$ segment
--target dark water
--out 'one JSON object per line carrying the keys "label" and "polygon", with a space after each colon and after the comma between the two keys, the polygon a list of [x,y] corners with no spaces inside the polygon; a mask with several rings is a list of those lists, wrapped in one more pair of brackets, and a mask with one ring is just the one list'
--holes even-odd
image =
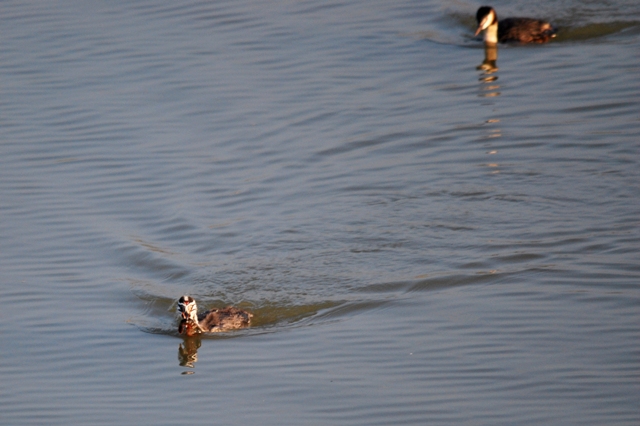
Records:
{"label": "dark water", "polygon": [[[479,424],[638,425],[640,418],[640,8],[636,1],[493,2],[500,16],[521,15],[552,19],[559,27],[558,38],[545,46],[500,46],[496,62],[479,70],[486,53],[472,37],[476,2],[262,1],[216,2],[1,2],[0,9],[0,289],[5,308],[0,313],[0,395],[2,424],[275,424],[296,425]],[[188,292],[204,307],[235,304],[254,311],[254,327],[239,332],[185,340],[176,335],[175,299]]]}

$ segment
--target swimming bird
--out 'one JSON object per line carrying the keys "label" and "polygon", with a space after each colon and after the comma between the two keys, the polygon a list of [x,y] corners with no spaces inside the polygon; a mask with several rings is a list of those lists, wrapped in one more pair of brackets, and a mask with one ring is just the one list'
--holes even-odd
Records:
{"label": "swimming bird", "polygon": [[249,326],[253,314],[248,312],[231,306],[221,309],[213,309],[200,314],[197,313],[197,306],[195,301],[192,297],[185,295],[178,300],[178,309],[182,318],[179,327],[179,333],[191,336],[203,332],[220,332],[243,328]]}
{"label": "swimming bird", "polygon": [[477,36],[480,32],[485,31],[484,40],[485,44],[496,44],[497,42],[544,43],[555,37],[555,29],[546,21],[529,18],[506,18],[499,21],[495,10],[490,6],[483,6],[478,9],[476,16],[478,26],[475,35]]}

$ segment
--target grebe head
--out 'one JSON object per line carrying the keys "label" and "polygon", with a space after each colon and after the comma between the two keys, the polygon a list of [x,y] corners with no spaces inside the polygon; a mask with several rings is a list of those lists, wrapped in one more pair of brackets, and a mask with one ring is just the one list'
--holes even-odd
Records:
{"label": "grebe head", "polygon": [[198,323],[197,314],[197,306],[195,300],[189,296],[185,295],[179,299],[177,304],[179,312],[180,312],[183,319],[189,319],[193,320],[196,324]]}
{"label": "grebe head", "polygon": [[475,33],[476,37],[481,31],[486,30],[486,29],[493,24],[499,22],[495,11],[492,7],[488,6],[483,6],[478,9],[476,16],[476,19],[478,23],[477,29]]}

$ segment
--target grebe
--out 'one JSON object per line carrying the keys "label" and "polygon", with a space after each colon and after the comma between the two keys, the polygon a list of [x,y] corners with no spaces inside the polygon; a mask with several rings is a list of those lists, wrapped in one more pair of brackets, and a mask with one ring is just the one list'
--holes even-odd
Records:
{"label": "grebe", "polygon": [[203,332],[222,332],[241,328],[249,326],[252,314],[246,311],[230,306],[222,309],[215,309],[198,314],[196,302],[192,297],[185,295],[178,300],[178,309],[182,318],[179,327],[179,333],[191,336]]}
{"label": "grebe", "polygon": [[540,20],[528,18],[508,18],[498,21],[497,15],[494,9],[490,6],[483,6],[478,9],[476,16],[478,26],[475,34],[476,36],[482,31],[486,30],[484,37],[484,43],[490,45],[498,43],[496,42],[545,43],[555,36],[555,29],[547,22]]}

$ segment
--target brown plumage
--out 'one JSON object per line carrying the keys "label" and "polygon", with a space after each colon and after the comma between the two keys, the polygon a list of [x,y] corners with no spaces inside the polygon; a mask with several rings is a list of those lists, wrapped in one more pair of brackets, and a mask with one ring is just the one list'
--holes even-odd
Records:
{"label": "brown plumage", "polygon": [[222,332],[246,327],[250,325],[250,321],[253,315],[248,312],[231,306],[221,309],[213,309],[200,314],[197,313],[197,306],[195,300],[189,296],[182,296],[178,302],[178,309],[182,317],[179,327],[179,333],[190,336],[203,332]]}
{"label": "brown plumage", "polygon": [[180,335],[194,336],[202,332],[196,323],[189,319],[181,319],[178,329]]}
{"label": "brown plumage", "polygon": [[476,16],[478,26],[475,34],[485,31],[484,42],[490,44],[511,42],[528,43],[545,43],[555,36],[555,29],[548,22],[541,20],[529,18],[506,18],[499,21],[495,10],[489,6],[483,6],[478,9]]}

